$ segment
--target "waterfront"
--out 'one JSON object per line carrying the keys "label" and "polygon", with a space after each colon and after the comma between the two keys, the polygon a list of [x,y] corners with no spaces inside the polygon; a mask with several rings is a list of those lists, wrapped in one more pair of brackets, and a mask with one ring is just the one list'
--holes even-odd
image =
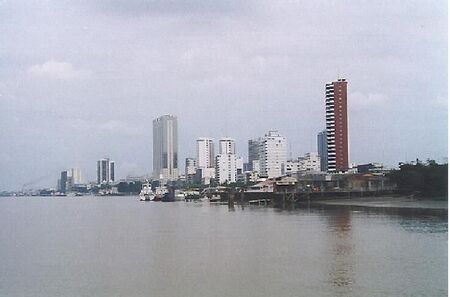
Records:
{"label": "waterfront", "polygon": [[41,197],[0,198],[0,254],[2,261],[0,277],[0,296],[447,296],[447,243],[448,235],[447,216],[414,210],[395,213],[386,211],[336,206],[282,210],[266,207],[243,207],[236,205],[232,211],[226,205],[186,202],[164,203],[140,202],[137,197],[86,197],[45,198]]}

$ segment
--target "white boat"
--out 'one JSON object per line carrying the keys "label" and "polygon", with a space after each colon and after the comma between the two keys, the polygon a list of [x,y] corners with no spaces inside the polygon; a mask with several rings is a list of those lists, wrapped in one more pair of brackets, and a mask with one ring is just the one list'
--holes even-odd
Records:
{"label": "white boat", "polygon": [[213,194],[210,198],[209,196],[209,201],[212,202],[220,202],[221,200],[221,196],[217,193],[215,194]]}
{"label": "white boat", "polygon": [[175,190],[174,195],[174,199],[177,201],[181,201],[185,200],[185,198],[186,196],[184,191],[180,190]]}
{"label": "white boat", "polygon": [[168,191],[166,187],[164,187],[160,186],[155,189],[154,197],[155,198],[151,200],[154,201],[161,201],[165,195]]}
{"label": "white boat", "polygon": [[199,201],[206,202],[220,202],[221,200],[221,196],[218,194],[210,194],[206,195],[205,193],[199,200]]}
{"label": "white boat", "polygon": [[150,201],[154,200],[155,196],[151,188],[150,182],[146,181],[147,182],[143,184],[142,187],[141,191],[139,195],[140,197],[140,201]]}

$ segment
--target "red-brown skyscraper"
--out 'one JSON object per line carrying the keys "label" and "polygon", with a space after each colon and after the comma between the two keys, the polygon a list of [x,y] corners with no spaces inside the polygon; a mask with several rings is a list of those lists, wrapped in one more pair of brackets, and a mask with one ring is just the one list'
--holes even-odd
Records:
{"label": "red-brown skyscraper", "polygon": [[326,84],[326,122],[328,162],[328,172],[344,172],[348,170],[348,134],[347,111],[347,83],[345,79],[338,79],[337,81]]}

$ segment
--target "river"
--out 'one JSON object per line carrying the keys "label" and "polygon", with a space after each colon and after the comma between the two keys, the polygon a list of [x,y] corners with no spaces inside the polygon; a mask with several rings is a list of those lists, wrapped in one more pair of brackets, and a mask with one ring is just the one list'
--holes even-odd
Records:
{"label": "river", "polygon": [[128,296],[222,296],[427,296],[447,296],[447,253],[448,227],[446,214],[423,212],[417,210],[396,212],[336,206],[308,207],[292,210],[282,210],[260,206],[230,208],[226,205],[192,202],[140,202],[137,197],[85,197],[36,197],[0,198],[0,296]]}

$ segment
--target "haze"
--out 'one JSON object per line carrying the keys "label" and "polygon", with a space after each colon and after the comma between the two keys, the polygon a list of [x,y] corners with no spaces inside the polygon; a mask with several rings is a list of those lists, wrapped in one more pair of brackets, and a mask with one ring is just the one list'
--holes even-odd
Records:
{"label": "haze", "polygon": [[117,176],[152,174],[152,120],[165,113],[178,116],[180,165],[187,156],[195,156],[195,138],[202,136],[217,138],[228,136],[236,139],[238,154],[247,158],[247,139],[261,136],[271,128],[288,137],[292,158],[316,149],[316,134],[325,126],[324,85],[340,76],[348,80],[349,104],[350,162],[380,162],[395,167],[399,161],[432,158],[442,163],[447,156],[447,1],[263,1],[101,0],[95,1],[81,0],[15,1],[2,0],[0,4],[0,153],[0,190],[14,190],[34,181],[34,186],[55,186],[60,171],[76,166],[82,169],[85,180],[95,180],[96,160],[107,156],[116,161]]}

